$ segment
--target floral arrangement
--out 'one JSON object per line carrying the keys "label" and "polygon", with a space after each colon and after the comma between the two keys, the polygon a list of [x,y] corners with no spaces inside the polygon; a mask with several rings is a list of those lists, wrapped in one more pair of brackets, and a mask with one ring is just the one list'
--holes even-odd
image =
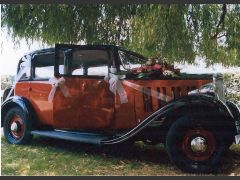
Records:
{"label": "floral arrangement", "polygon": [[148,60],[145,65],[142,66],[137,68],[133,68],[131,71],[131,73],[135,74],[139,78],[154,78],[166,76],[173,76],[171,77],[178,76],[180,73],[180,69],[175,69],[174,66],[169,64],[165,62],[159,61],[161,60],[154,58],[152,58]]}

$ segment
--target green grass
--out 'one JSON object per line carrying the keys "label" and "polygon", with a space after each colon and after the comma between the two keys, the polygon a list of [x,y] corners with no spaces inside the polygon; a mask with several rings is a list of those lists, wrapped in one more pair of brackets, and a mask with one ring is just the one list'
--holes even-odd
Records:
{"label": "green grass", "polygon": [[[115,146],[103,147],[72,142],[47,138],[35,137],[29,145],[9,145],[3,137],[2,140],[1,165],[2,175],[80,175],[141,175],[191,175],[181,171],[174,166],[170,161],[167,154],[162,145],[154,146],[148,146],[141,143],[137,143],[130,148],[118,147]],[[229,153],[226,159],[228,166],[225,165],[221,174],[226,175],[240,175],[240,145],[232,145]]]}

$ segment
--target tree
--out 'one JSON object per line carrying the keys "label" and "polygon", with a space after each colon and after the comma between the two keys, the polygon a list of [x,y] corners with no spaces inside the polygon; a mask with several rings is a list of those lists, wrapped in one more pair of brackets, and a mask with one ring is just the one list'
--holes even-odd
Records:
{"label": "tree", "polygon": [[2,26],[7,27],[12,36],[17,43],[17,38],[24,38],[28,40],[39,40],[50,45],[58,43],[116,44],[138,52],[146,56],[158,56],[172,62],[188,62],[193,63],[196,56],[200,56],[206,59],[207,64],[222,63],[226,65],[240,65],[240,5],[236,4],[232,5],[220,4],[196,4],[176,5],[164,4],[118,5],[98,4],[100,5],[67,5],[63,4],[47,5],[29,5],[2,5]]}

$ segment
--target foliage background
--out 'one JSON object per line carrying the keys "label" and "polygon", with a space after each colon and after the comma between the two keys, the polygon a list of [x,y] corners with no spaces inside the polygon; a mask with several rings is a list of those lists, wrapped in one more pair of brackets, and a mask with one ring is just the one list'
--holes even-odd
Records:
{"label": "foliage background", "polygon": [[240,4],[136,4],[114,5],[108,4],[86,5],[48,4],[40,4],[36,5],[30,4],[6,4],[1,7],[2,12],[1,16],[2,20],[2,27],[6,27],[16,43],[19,39],[24,38],[31,44],[34,39],[49,45],[57,43],[92,44],[115,44],[140,53],[147,57],[157,57],[164,58],[170,62],[186,62],[193,63],[197,55],[206,60],[207,64],[222,63],[227,66],[240,66]]}
{"label": "foliage background", "polygon": [[228,73],[230,74],[225,74],[224,77],[224,83],[226,90],[226,99],[237,104],[238,104],[239,108],[240,106],[240,73],[232,74]]}

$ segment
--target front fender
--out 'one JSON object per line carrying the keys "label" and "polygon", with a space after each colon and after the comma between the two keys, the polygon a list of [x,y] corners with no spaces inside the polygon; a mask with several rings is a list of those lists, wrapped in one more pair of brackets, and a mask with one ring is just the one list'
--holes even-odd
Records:
{"label": "front fender", "polygon": [[27,118],[30,118],[30,116],[33,111],[32,107],[30,103],[26,98],[18,96],[13,96],[4,101],[2,105],[1,106],[1,127],[3,127],[3,122],[6,114],[10,108],[17,107],[21,108],[22,110],[25,114]]}
{"label": "front fender", "polygon": [[183,97],[169,103],[170,106],[163,112],[161,109],[159,110],[162,115],[157,119],[153,121],[146,127],[142,133],[141,137],[146,137],[152,141],[161,142],[165,142],[166,135],[169,129],[172,125],[179,117],[186,116],[190,114],[199,114],[199,116],[204,115],[204,117],[211,121],[216,125],[219,125],[223,123],[227,133],[233,135],[237,133],[237,129],[235,125],[235,119],[229,107],[221,101],[217,100],[213,96],[201,94],[194,94],[196,95],[191,95]]}
{"label": "front fender", "polygon": [[[121,136],[106,140],[101,143],[104,144],[114,144],[126,141],[127,140],[134,136],[139,135],[141,132],[143,138],[146,134],[150,135],[155,133],[154,132],[152,128],[150,128],[154,126],[157,131],[161,128],[163,124],[167,124],[168,127],[169,126],[177,119],[171,118],[169,118],[170,116],[175,117],[173,116],[177,116],[177,112],[179,113],[182,109],[187,109],[188,113],[196,112],[196,110],[201,110],[195,107],[199,108],[203,107],[209,111],[204,113],[206,113],[210,112],[212,110],[217,115],[221,115],[219,116],[224,117],[229,120],[231,124],[234,120],[231,114],[228,110],[228,109],[222,102],[217,100],[213,97],[208,95],[198,94],[193,94],[195,95],[190,95],[182,97],[178,99],[170,101],[170,102],[149,116],[134,128]],[[166,127],[165,131],[167,131],[167,127]]]}
{"label": "front fender", "polygon": [[219,115],[223,116],[230,120],[234,120],[234,117],[227,105],[212,96],[204,94],[194,94],[192,95],[184,96],[176,100],[170,102],[168,103],[172,105],[166,110],[166,116],[173,115],[180,109],[184,108],[188,110],[189,113],[194,112],[200,112],[202,109],[207,110],[206,114],[210,112],[211,110],[218,114]]}
{"label": "front fender", "polygon": [[[169,103],[173,105],[167,109],[163,116],[165,117],[162,123],[165,124],[171,125],[179,116],[183,116],[186,114],[192,113],[199,114],[206,114],[209,118],[209,120],[213,120],[218,121],[218,118],[210,118],[213,117],[222,117],[220,118],[226,120],[226,124],[227,123],[233,126],[234,126],[235,122],[235,118],[232,112],[228,106],[224,103],[221,101],[210,95],[202,94],[192,94],[194,95],[190,95],[182,97],[174,101],[173,101]],[[168,122],[165,121],[170,121]]]}
{"label": "front fender", "polygon": [[228,107],[232,113],[234,117],[235,121],[235,123],[238,134],[240,134],[240,108],[238,107],[239,106],[231,102],[227,101],[226,103]]}

